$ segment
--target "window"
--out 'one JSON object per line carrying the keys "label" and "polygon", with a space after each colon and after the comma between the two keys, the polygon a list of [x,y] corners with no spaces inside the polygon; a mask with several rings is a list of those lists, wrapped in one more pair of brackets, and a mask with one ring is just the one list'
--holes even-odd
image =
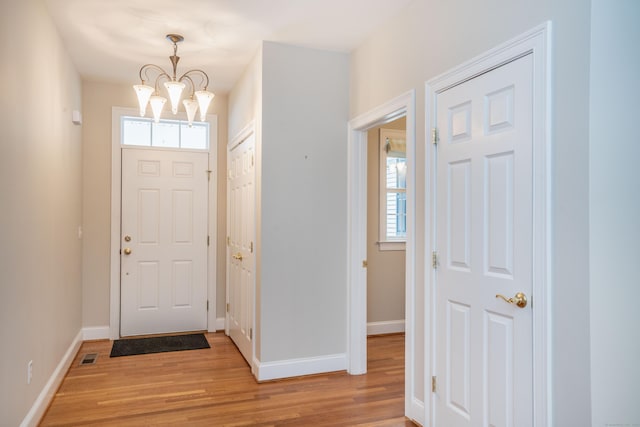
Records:
{"label": "window", "polygon": [[177,120],[162,120],[158,123],[154,123],[153,119],[128,116],[121,116],[122,141],[122,145],[186,149],[207,150],[209,145],[209,122],[194,122],[190,127],[187,121]]}
{"label": "window", "polygon": [[381,250],[404,250],[406,238],[406,131],[400,130],[380,129],[380,212],[379,219],[380,227],[379,246]]}

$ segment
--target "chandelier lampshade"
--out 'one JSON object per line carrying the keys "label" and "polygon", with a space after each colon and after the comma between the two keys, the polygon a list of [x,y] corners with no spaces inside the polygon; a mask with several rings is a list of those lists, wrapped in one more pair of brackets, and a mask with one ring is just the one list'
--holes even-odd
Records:
{"label": "chandelier lampshade", "polygon": [[166,98],[165,98],[161,96],[154,95],[150,97],[150,102],[155,122],[158,123],[160,119],[163,107],[166,102]]}
{"label": "chandelier lampshade", "polygon": [[164,85],[167,90],[171,103],[172,110],[173,114],[177,113],[180,100],[185,84],[181,82],[173,81],[165,82]]}
{"label": "chandelier lampshade", "polygon": [[189,124],[192,124],[199,106],[197,101],[191,98],[187,99],[184,99],[183,102],[184,107],[187,114],[187,117]]}
{"label": "chandelier lampshade", "polygon": [[212,93],[205,90],[203,91],[196,91],[195,94],[200,110],[200,120],[203,121],[206,119],[206,112],[208,109],[209,105],[213,99],[215,95]]}
{"label": "chandelier lampshade", "polygon": [[[155,122],[159,122],[167,98],[161,95],[159,91],[160,83],[162,83],[167,92],[173,114],[177,114],[184,89],[188,87],[190,94],[189,98],[182,100],[187,114],[189,126],[191,126],[199,108],[200,111],[200,120],[205,121],[208,108],[215,95],[207,89],[209,82],[209,77],[204,71],[197,69],[187,71],[178,77],[176,71],[180,58],[177,54],[177,44],[184,40],[183,36],[176,34],[169,34],[165,37],[173,44],[174,52],[170,58],[172,65],[172,74],[167,73],[162,67],[152,64],[147,64],[141,67],[139,74],[141,83],[133,86],[137,96],[139,104],[140,116],[145,117],[147,107],[150,103]],[[153,86],[146,83],[153,77]]]}
{"label": "chandelier lampshade", "polygon": [[139,104],[140,110],[140,116],[143,118],[146,112],[146,107],[149,102],[151,96],[155,91],[153,87],[145,85],[133,85],[134,89],[136,92]]}

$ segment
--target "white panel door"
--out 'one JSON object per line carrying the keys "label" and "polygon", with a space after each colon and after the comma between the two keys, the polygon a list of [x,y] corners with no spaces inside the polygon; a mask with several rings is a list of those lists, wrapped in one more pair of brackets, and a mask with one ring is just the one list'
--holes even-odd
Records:
{"label": "white panel door", "polygon": [[121,319],[121,336],[127,336],[203,330],[207,329],[207,253],[208,153],[195,152],[122,148]]}
{"label": "white panel door", "polygon": [[511,299],[520,291],[530,298],[532,287],[533,205],[532,164],[532,57],[528,55],[437,94],[436,120],[440,139],[437,147],[436,208],[436,242],[440,261],[435,274],[436,303],[435,316],[435,357],[436,391],[434,397],[435,425],[439,427],[469,426],[526,427],[533,424],[533,347],[531,302],[522,308],[498,298],[497,293]]}
{"label": "white panel door", "polygon": [[252,338],[253,340],[254,300],[255,296],[254,259],[255,211],[255,176],[254,135],[252,134],[239,144],[231,148],[228,154],[228,245],[228,287],[227,291],[228,307],[228,327],[229,335],[251,367],[252,366],[253,354]]}

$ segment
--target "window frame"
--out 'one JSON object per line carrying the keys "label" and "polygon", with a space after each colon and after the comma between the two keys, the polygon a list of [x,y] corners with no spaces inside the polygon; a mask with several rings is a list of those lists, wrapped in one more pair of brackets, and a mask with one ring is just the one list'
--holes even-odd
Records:
{"label": "window frame", "polygon": [[[387,187],[386,172],[388,155],[385,148],[387,138],[398,139],[404,139],[406,142],[406,131],[402,129],[392,129],[380,128],[379,133],[379,165],[378,169],[379,181],[379,205],[378,222],[379,226],[378,243],[379,250],[384,251],[402,251],[406,249],[406,237],[396,238],[389,238],[387,235],[387,195],[390,193],[402,193],[406,194],[406,188],[402,189],[391,189]],[[406,215],[405,217],[405,228],[406,226]]]}
{"label": "window frame", "polygon": [[[142,117],[126,114],[120,116],[120,139],[122,147],[138,148],[142,149],[149,148],[161,150],[165,149],[172,150],[188,151],[207,152],[210,150],[211,136],[211,125],[208,120],[201,122],[194,122],[195,125],[204,127],[206,132],[205,140],[207,146],[203,148],[183,147],[182,140],[182,127],[187,124],[186,115],[180,113],[176,119],[167,119],[161,118],[159,124],[178,124],[178,146],[168,146],[154,145],[154,130],[157,124],[152,118]],[[149,145],[131,144],[127,144],[125,140],[125,121],[150,123]]]}

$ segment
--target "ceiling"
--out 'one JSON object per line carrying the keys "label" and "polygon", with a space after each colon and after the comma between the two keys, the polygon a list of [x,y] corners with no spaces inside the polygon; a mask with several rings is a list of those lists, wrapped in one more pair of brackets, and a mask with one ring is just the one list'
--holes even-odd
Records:
{"label": "ceiling", "polygon": [[176,33],[185,36],[185,41],[179,45],[178,54],[181,58],[177,73],[193,68],[201,68],[209,74],[211,81],[209,89],[223,94],[231,89],[264,40],[312,48],[348,52],[355,48],[381,25],[407,5],[411,0],[155,0],[45,0],[50,13],[81,76],[86,79],[134,84],[138,82],[138,71],[143,64],[154,63],[170,71],[171,66],[168,56],[172,54],[172,44],[164,38],[167,33]]}

